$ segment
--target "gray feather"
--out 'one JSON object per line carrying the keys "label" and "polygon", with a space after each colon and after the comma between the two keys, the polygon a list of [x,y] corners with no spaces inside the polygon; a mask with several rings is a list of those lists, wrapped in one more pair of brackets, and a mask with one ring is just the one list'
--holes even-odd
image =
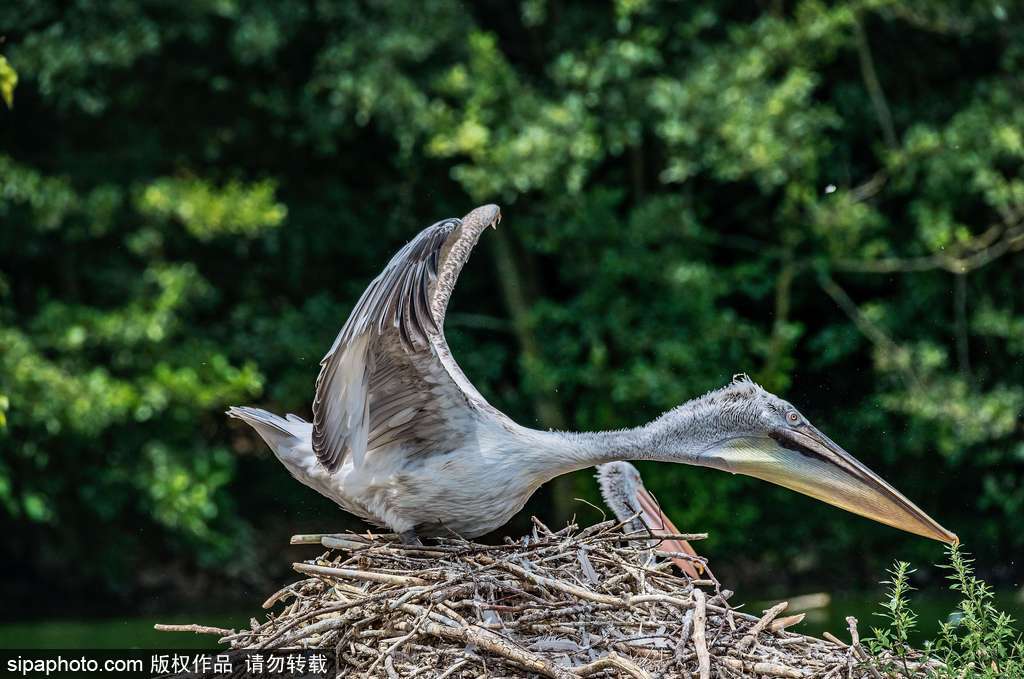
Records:
{"label": "gray feather", "polygon": [[458,426],[478,408],[492,410],[467,379],[452,357],[442,332],[445,311],[456,279],[483,230],[498,218],[496,206],[485,206],[470,213],[464,220],[447,219],[428,227],[400,250],[362,295],[321,363],[314,400],[312,446],[317,458],[329,471],[336,471],[349,454],[358,466],[371,450],[406,443],[409,450],[449,450],[457,446],[464,431]]}

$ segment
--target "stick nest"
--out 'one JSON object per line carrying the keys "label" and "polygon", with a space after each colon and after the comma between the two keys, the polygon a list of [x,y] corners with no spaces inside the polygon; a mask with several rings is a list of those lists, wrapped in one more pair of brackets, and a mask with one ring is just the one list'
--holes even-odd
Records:
{"label": "stick nest", "polygon": [[[815,677],[825,679],[878,676],[856,638],[855,619],[852,623],[853,643],[818,639],[785,631],[803,616],[780,617],[784,602],[756,617],[729,607],[730,592],[713,580],[692,580],[675,571],[670,561],[652,555],[650,535],[626,534],[619,523],[609,521],[580,530],[573,524],[555,533],[536,520],[532,534],[494,547],[455,538],[441,539],[426,546],[400,545],[391,538],[344,535],[294,536],[292,543],[321,545],[329,549],[319,557],[293,566],[304,577],[272,595],[263,605],[271,611],[264,622],[251,619],[251,628],[237,631],[195,626],[157,626],[166,630],[216,633],[233,650],[316,648],[337,654],[341,676],[358,677],[607,677]],[[699,534],[678,537],[691,540],[706,537]]]}

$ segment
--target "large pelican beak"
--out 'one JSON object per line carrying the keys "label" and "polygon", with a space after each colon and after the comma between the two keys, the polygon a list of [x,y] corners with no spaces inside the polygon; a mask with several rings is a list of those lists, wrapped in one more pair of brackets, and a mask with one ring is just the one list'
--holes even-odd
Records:
{"label": "large pelican beak", "polygon": [[724,442],[703,454],[702,459],[710,466],[755,477],[802,493],[887,525],[946,543],[959,543],[957,536],[944,528],[884,480],[810,424],[802,424],[795,427],[779,427],[766,436],[737,437]]}

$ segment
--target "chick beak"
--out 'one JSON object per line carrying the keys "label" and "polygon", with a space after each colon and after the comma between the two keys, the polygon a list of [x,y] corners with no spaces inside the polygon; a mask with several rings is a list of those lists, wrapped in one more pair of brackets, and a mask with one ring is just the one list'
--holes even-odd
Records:
{"label": "chick beak", "polygon": [[[641,518],[653,536],[680,534],[680,532],[663,511],[654,496],[641,485],[637,490],[635,499],[641,510]],[[662,552],[687,554],[691,556],[697,556],[696,552],[688,541],[666,538],[660,541],[657,550]],[[677,567],[694,579],[698,579],[703,576],[704,566],[698,562],[692,562],[683,558],[670,557]]]}

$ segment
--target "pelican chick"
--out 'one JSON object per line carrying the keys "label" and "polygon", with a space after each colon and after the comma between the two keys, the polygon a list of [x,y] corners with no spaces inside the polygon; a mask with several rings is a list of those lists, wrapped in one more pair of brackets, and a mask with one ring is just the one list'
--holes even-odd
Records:
{"label": "pelican chick", "polygon": [[[597,466],[597,478],[602,498],[628,533],[648,533],[655,537],[648,545],[661,553],[681,553],[697,558],[697,553],[687,540],[664,538],[658,536],[680,534],[679,530],[661,509],[657,500],[646,488],[636,467],[627,461],[616,461]],[[693,580],[702,577],[702,572],[709,569],[699,562],[671,555],[670,560]]]}

